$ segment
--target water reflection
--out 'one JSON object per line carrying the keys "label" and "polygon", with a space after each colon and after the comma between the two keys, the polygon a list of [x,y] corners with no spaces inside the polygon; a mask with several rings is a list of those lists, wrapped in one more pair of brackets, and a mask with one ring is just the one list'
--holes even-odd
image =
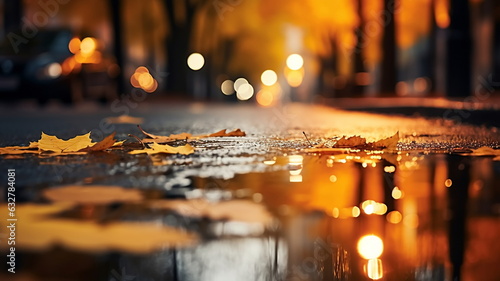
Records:
{"label": "water reflection", "polygon": [[[494,162],[491,157],[467,157],[451,155],[428,155],[415,153],[383,154],[350,153],[340,150],[332,155],[291,155],[274,157],[264,160],[269,172],[240,174],[229,180],[209,178],[191,178],[192,187],[183,187],[182,192],[187,199],[173,200],[158,190],[143,190],[144,202],[124,203],[98,207],[91,205],[82,206],[62,214],[64,218],[85,221],[101,220],[106,226],[117,220],[148,222],[196,233],[200,238],[196,244],[185,247],[164,247],[153,253],[126,253],[126,248],[117,248],[113,254],[82,255],[62,247],[39,253],[22,253],[18,258],[34,269],[30,272],[42,279],[61,277],[53,270],[46,274],[40,271],[45,260],[62,250],[65,259],[88,259],[88,265],[80,280],[369,280],[500,280],[500,272],[496,269],[500,259],[500,244],[497,237],[500,232],[500,162]],[[269,224],[254,220],[258,210],[267,212]],[[300,176],[301,180],[292,181],[291,176]]]}
{"label": "water reflection", "polygon": [[[500,262],[500,253],[490,251],[488,243],[497,250],[499,243],[490,236],[488,242],[477,240],[488,236],[491,231],[500,229],[499,210],[498,171],[499,165],[490,158],[467,158],[462,156],[413,154],[401,153],[397,155],[375,155],[381,157],[340,155],[308,156],[300,158],[294,155],[277,159],[272,165],[282,165],[288,169],[273,172],[238,175],[227,184],[229,189],[249,188],[262,197],[262,201],[282,222],[282,232],[289,249],[288,271],[290,280],[379,280],[496,280],[500,276],[492,264]],[[358,240],[369,235],[380,237],[384,253],[364,256],[359,254]],[[329,250],[330,257],[317,259],[314,253],[319,241],[332,249],[341,249],[349,259],[342,259],[342,274],[338,275],[339,261]],[[299,169],[302,181],[291,181],[290,176]],[[200,183],[210,179],[198,179]],[[368,244],[375,248],[373,242]]]}

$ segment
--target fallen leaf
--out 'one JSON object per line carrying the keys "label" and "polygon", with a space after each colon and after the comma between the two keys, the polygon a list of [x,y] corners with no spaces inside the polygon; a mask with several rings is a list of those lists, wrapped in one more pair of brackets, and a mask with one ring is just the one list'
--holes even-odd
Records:
{"label": "fallen leaf", "polygon": [[240,130],[241,129],[237,129],[235,130],[230,132],[226,132],[226,129],[224,129],[220,131],[212,134],[207,135],[207,137],[225,137],[242,136],[246,136],[246,133]]}
{"label": "fallen leaf", "polygon": [[84,135],[80,135],[75,137],[68,140],[59,139],[58,137],[54,136],[48,135],[42,132],[41,138],[38,142],[38,148],[43,151],[49,151],[62,153],[65,152],[77,152],[94,144],[90,137],[90,132]]}
{"label": "fallen leaf", "polygon": [[117,117],[110,117],[106,118],[106,120],[108,123],[117,124],[142,124],[144,120],[143,118],[138,117],[134,117],[127,115],[121,115]]}
{"label": "fallen leaf", "polygon": [[354,136],[347,138],[344,136],[336,142],[334,146],[339,148],[346,147],[355,147],[359,146],[366,145],[366,139],[359,136]]}
{"label": "fallen leaf", "polygon": [[312,148],[305,149],[306,152],[335,152],[341,148],[348,148],[370,150],[383,150],[383,149],[392,151],[397,149],[397,144],[399,140],[399,132],[396,132],[393,136],[380,140],[373,142],[367,143],[365,138],[359,136],[355,136],[349,137],[344,136],[336,141],[329,140],[323,143]]}
{"label": "fallen leaf", "polygon": [[134,202],[141,201],[143,198],[142,193],[138,190],[128,189],[118,186],[64,186],[53,188],[43,190],[43,197],[54,202],[62,202],[80,204],[108,204],[120,202]]}
{"label": "fallen leaf", "polygon": [[191,200],[158,200],[150,202],[150,207],[156,209],[166,209],[174,211],[181,215],[193,217],[205,217],[214,220],[218,220],[237,221],[251,223],[261,223],[268,226],[273,220],[272,216],[263,205],[246,200],[235,200],[216,202],[212,202],[202,199],[193,199]]}
{"label": "fallen leaf", "polygon": [[114,138],[116,133],[117,132],[114,132],[99,142],[89,147],[84,148],[79,150],[81,152],[89,152],[100,151],[105,150],[115,145],[116,141]]}
{"label": "fallen leaf", "polygon": [[16,146],[0,147],[0,155],[10,155],[33,154],[39,154],[45,156],[76,155],[81,155],[90,152],[102,151],[114,147],[122,146],[125,141],[117,142],[114,138],[116,133],[115,132],[105,138],[101,142],[93,143],[90,138],[90,132],[84,135],[77,136],[68,140],[62,140],[55,136],[48,135],[42,132],[41,139],[35,142],[30,142],[30,146]]}
{"label": "fallen leaf", "polygon": [[397,133],[392,136],[375,142],[368,144],[376,148],[384,148],[388,150],[397,150],[397,145],[399,141],[399,130]]}
{"label": "fallen leaf", "polygon": [[178,140],[194,139],[198,139],[212,137],[229,137],[246,136],[246,133],[238,129],[229,132],[225,129],[214,133],[201,135],[193,135],[189,133],[172,134],[168,136],[164,136],[156,135],[149,133],[145,131],[139,126],[138,127],[141,131],[147,138],[143,139],[143,142],[148,143],[154,142],[158,143],[162,143],[171,142]]}
{"label": "fallen leaf", "polygon": [[163,153],[170,154],[177,154],[188,155],[194,153],[194,147],[188,144],[181,146],[176,147],[168,145],[164,145],[153,142],[154,143],[150,144],[150,148],[143,149],[130,151],[129,154],[136,154],[147,153],[148,155],[155,154]]}

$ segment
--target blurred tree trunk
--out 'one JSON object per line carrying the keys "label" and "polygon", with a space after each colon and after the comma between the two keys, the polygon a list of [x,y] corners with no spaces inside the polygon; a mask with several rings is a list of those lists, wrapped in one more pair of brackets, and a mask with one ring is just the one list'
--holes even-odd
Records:
{"label": "blurred tree trunk", "polygon": [[471,43],[472,45],[470,29],[469,5],[468,0],[455,0],[450,2],[450,23],[448,33],[449,35],[446,49],[448,54],[446,66],[447,73],[446,80],[446,94],[451,97],[463,97],[471,95]]}
{"label": "blurred tree trunk", "polygon": [[394,10],[397,9],[397,5],[396,0],[384,0],[383,13],[385,15],[382,20],[384,24],[384,31],[382,41],[382,58],[381,75],[380,86],[381,94],[392,94],[395,92],[396,78],[396,50],[395,25]]}
{"label": "blurred tree trunk", "polygon": [[499,88],[497,83],[500,82],[500,1],[490,0],[492,5],[493,18],[494,22],[493,46],[493,75],[492,79],[495,85],[497,89]]}
{"label": "blurred tree trunk", "polygon": [[[168,19],[170,32],[166,42],[167,62],[167,68],[168,74],[166,87],[169,92],[177,94],[186,94],[187,90],[187,75],[189,70],[187,64],[187,58],[191,50],[190,49],[191,38],[194,22],[194,17],[199,5],[203,1],[185,1],[165,0],[164,5]],[[179,5],[184,5],[181,7],[175,7]]]}
{"label": "blurred tree trunk", "polygon": [[437,65],[436,56],[437,50],[436,46],[437,42],[436,38],[437,34],[436,30],[438,28],[435,15],[435,0],[431,0],[429,4],[430,20],[428,47],[427,60],[426,59],[427,65],[427,74],[429,78],[430,84],[428,90],[431,95],[435,95],[437,79],[436,72]]}
{"label": "blurred tree trunk", "polygon": [[358,0],[357,12],[359,20],[358,30],[356,34],[357,38],[356,46],[355,47],[353,57],[354,62],[353,65],[353,74],[352,85],[353,83],[352,91],[353,96],[362,96],[364,92],[365,86],[358,83],[357,74],[365,72],[363,57],[363,46],[367,43],[363,41],[363,33],[365,29],[365,23],[363,15],[363,0]]}
{"label": "blurred tree trunk", "polygon": [[124,83],[125,83],[123,74],[124,64],[123,44],[122,35],[122,0],[110,0],[109,3],[111,14],[112,23],[113,39],[113,50],[117,65],[118,65],[119,69],[118,75],[116,77],[116,82],[118,95],[124,94],[125,90]]}
{"label": "blurred tree trunk", "polygon": [[9,32],[20,28],[21,24],[21,20],[23,13],[23,1],[17,0],[3,0],[3,18],[4,36]]}

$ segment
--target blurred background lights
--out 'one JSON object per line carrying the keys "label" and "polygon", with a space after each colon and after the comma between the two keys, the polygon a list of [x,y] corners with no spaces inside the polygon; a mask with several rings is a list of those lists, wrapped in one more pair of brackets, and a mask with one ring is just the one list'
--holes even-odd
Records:
{"label": "blurred background lights", "polygon": [[304,63],[302,56],[301,56],[298,54],[292,54],[287,58],[286,63],[287,67],[292,70],[296,70],[301,69]]}
{"label": "blurred background lights", "polygon": [[187,62],[187,63],[190,69],[195,70],[195,71],[200,69],[204,66],[205,60],[203,56],[199,53],[193,53],[188,57]]}
{"label": "blurred background lights", "polygon": [[143,66],[138,66],[130,78],[130,82],[133,87],[142,89],[143,90],[148,93],[151,93],[157,90],[158,87],[158,83],[154,77],[152,76],[147,68]]}
{"label": "blurred background lights", "polygon": [[263,84],[267,86],[271,86],[275,84],[276,83],[278,78],[276,72],[272,70],[266,70],[262,73],[261,78],[261,80]]}
{"label": "blurred background lights", "polygon": [[236,79],[233,85],[234,90],[237,91],[238,91],[239,87],[245,84],[248,84],[248,80],[244,78],[239,78],[237,79]]}
{"label": "blurred background lights", "polygon": [[221,86],[221,90],[224,95],[231,95],[235,92],[233,86],[234,88],[233,81],[229,80],[226,80],[222,82]]}
{"label": "blurred background lights", "polygon": [[365,272],[370,279],[374,280],[378,280],[382,278],[383,276],[383,271],[382,260],[378,259],[371,259],[367,261],[367,263],[364,268]]}
{"label": "blurred background lights", "polygon": [[257,103],[262,106],[264,106],[264,107],[273,105],[274,101],[274,96],[272,92],[266,89],[262,89],[257,93],[256,97]]}
{"label": "blurred background lights", "polygon": [[242,101],[248,100],[249,99],[253,96],[254,92],[254,88],[249,84],[244,84],[239,87],[236,93],[238,99]]}
{"label": "blurred background lights", "polygon": [[48,76],[52,78],[56,78],[60,76],[62,72],[62,68],[60,64],[55,62],[50,64],[49,64],[47,68],[47,72]]}
{"label": "blurred background lights", "polygon": [[96,50],[97,46],[96,40],[95,39],[90,37],[87,37],[83,39],[80,44],[80,51],[83,55],[87,55],[90,54]]}
{"label": "blurred background lights", "polygon": [[383,253],[384,247],[382,239],[375,235],[366,235],[362,237],[358,241],[357,245],[357,249],[360,256],[364,258],[369,260],[378,258]]}
{"label": "blurred background lights", "polygon": [[402,214],[398,211],[392,211],[388,213],[386,218],[388,222],[392,223],[393,224],[397,224],[401,222],[402,218]]}

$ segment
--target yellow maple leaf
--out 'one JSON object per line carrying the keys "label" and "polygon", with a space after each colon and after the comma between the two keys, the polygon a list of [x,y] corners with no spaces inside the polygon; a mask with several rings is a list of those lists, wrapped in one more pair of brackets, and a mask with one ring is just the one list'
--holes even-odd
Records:
{"label": "yellow maple leaf", "polygon": [[80,150],[88,147],[94,145],[90,137],[90,132],[84,135],[80,135],[75,137],[68,140],[59,139],[58,137],[54,136],[48,135],[42,132],[41,138],[38,142],[38,148],[43,151],[49,151],[62,153],[63,152],[77,152]]}
{"label": "yellow maple leaf", "polygon": [[188,144],[181,146],[176,147],[168,145],[164,145],[153,142],[154,143],[150,144],[150,148],[143,149],[139,150],[134,150],[128,153],[131,154],[136,154],[147,153],[148,155],[155,154],[163,153],[170,154],[179,154],[188,155],[194,153],[194,147]]}
{"label": "yellow maple leaf", "polygon": [[92,152],[105,150],[115,145],[116,144],[116,140],[114,139],[116,132],[114,132],[99,142],[85,148],[79,150],[79,151],[84,152]]}

